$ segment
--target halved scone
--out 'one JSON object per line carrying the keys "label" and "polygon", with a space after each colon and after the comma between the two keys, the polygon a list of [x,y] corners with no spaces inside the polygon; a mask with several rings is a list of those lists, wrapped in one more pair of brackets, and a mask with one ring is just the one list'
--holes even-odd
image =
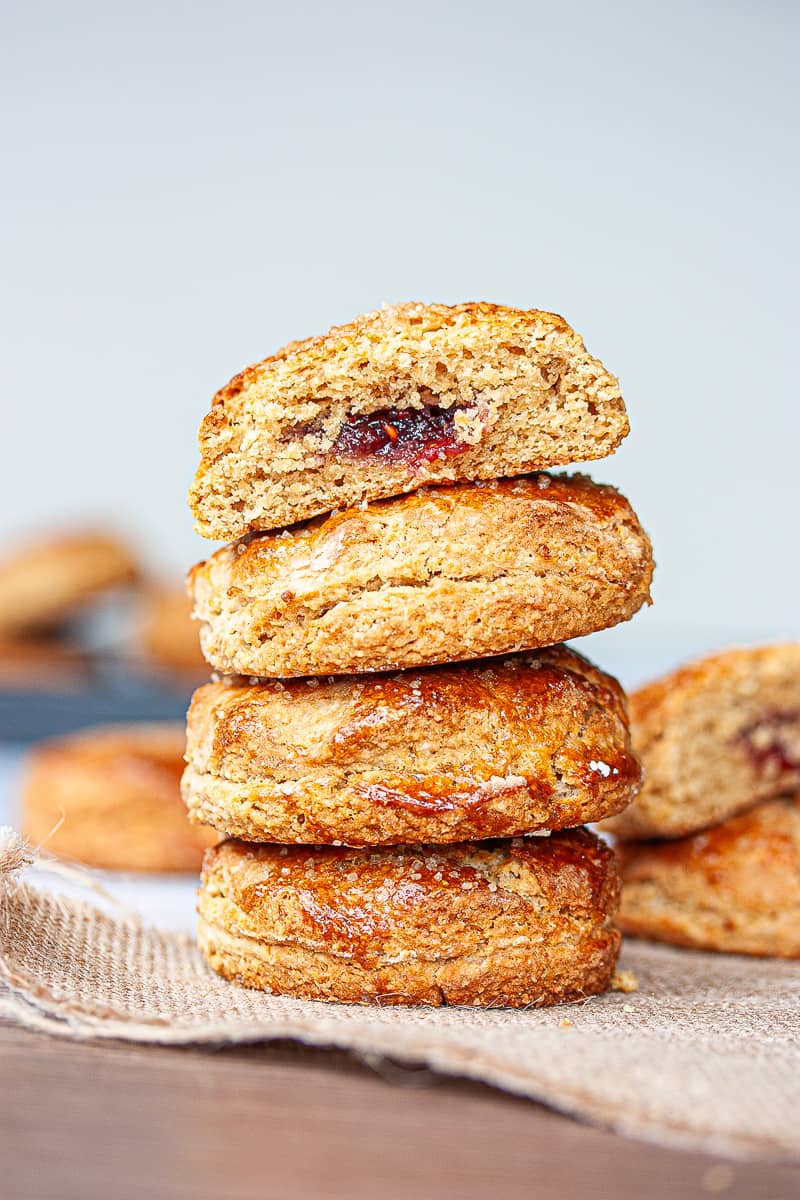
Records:
{"label": "halved scone", "polygon": [[646,781],[635,803],[618,816],[606,822],[602,827],[624,839],[678,837],[706,828],[764,800],[800,789],[800,643],[727,650],[686,666],[630,694],[631,729],[635,747],[643,762]]}
{"label": "halved scone", "polygon": [[201,461],[189,498],[200,535],[224,541],[254,530],[270,530],[345,506],[411,491],[426,483],[486,479],[604,457],[613,451],[628,431],[628,421],[617,380],[586,349],[580,336],[558,315],[479,303],[449,306],[409,303],[376,311],[318,337],[292,344],[238,375],[217,394],[200,430]]}

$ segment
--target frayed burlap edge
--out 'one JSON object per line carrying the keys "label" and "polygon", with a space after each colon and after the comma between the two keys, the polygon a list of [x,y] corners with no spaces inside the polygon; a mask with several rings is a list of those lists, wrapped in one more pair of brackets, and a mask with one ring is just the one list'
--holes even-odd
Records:
{"label": "frayed burlap edge", "polygon": [[222,1045],[290,1038],[312,1046],[347,1048],[371,1063],[385,1058],[487,1083],[588,1121],[661,1144],[749,1158],[800,1159],[800,1044],[794,1030],[800,1004],[800,965],[685,953],[641,944],[627,946],[625,965],[639,974],[641,989],[636,995],[614,994],[548,1010],[378,1009],[305,1002],[253,992],[225,983],[209,971],[189,937],[146,927],[137,920],[29,885],[18,876],[36,863],[34,853],[11,831],[0,831],[0,1016],[30,1029],[73,1039],[113,1039],[167,1045]]}

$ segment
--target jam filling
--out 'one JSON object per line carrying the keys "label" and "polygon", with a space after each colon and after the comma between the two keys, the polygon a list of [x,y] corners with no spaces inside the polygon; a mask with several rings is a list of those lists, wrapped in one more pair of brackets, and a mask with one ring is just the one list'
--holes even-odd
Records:
{"label": "jam filling", "polygon": [[469,448],[468,444],[461,441],[455,426],[456,407],[445,409],[431,406],[420,409],[402,409],[388,408],[369,414],[354,415],[344,423],[332,448],[332,454],[352,459],[373,457],[392,462],[401,462],[414,467],[460,454]]}
{"label": "jam filling", "polygon": [[800,771],[800,756],[798,730],[800,723],[800,712],[770,712],[763,719],[742,732],[738,739],[745,748],[754,766],[759,772],[773,776],[787,772]]}

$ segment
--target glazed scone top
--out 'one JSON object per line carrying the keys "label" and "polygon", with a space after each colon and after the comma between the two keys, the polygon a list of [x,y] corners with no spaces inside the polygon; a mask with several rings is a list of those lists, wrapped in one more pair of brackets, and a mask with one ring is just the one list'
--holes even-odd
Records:
{"label": "glazed scone top", "polygon": [[795,958],[800,957],[800,799],[797,795],[764,802],[705,831],[675,840],[628,842],[620,847],[625,892],[619,921],[624,931],[678,944],[723,951]]}
{"label": "glazed scone top", "polygon": [[[383,308],[307,341],[293,342],[277,353],[242,372],[217,393],[200,430],[201,461],[190,497],[199,532],[212,538],[228,538],[255,529],[271,529],[332,509],[336,504],[395,495],[431,480],[487,478],[610,455],[628,431],[628,420],[616,378],[586,351],[582,340],[560,316],[535,310],[526,311],[483,303],[449,306],[412,303]],[[363,464],[350,462],[337,439],[350,419],[375,413],[415,411],[450,413],[457,449],[405,466],[398,462],[378,462],[367,453],[367,472],[355,486]],[[350,481],[324,470],[349,466]],[[274,486],[283,479],[288,485],[282,491]]]}
{"label": "glazed scone top", "polygon": [[434,485],[404,496],[351,508],[272,534],[254,535],[224,547],[191,571],[189,579],[206,659],[218,672],[276,678],[389,670],[474,659],[559,643],[629,619],[648,599],[653,566],[651,545],[628,501],[612,488],[583,478],[541,474],[475,484]]}
{"label": "glazed scone top", "polygon": [[558,646],[518,657],[390,674],[285,681],[217,682],[204,685],[195,694],[190,712],[188,757],[199,769],[215,772],[228,779],[255,779],[265,774],[286,781],[302,778],[311,768],[333,766],[352,771],[365,767],[376,772],[375,790],[389,791],[392,774],[402,772],[407,804],[414,805],[413,776],[424,782],[416,803],[435,805],[436,778],[446,785],[439,800],[444,805],[458,778],[464,788],[504,784],[503,776],[534,775],[533,762],[541,774],[540,788],[551,778],[588,789],[637,786],[640,767],[629,746],[625,696],[618,682],[566,647]]}
{"label": "glazed scone top", "polygon": [[285,681],[211,682],[195,692],[187,721],[187,764],[182,791],[193,818],[247,840],[286,843],[380,845],[416,842],[446,843],[572,827],[621,811],[640,784],[640,765],[631,748],[623,694],[617,682],[563,646],[530,655],[385,675]]}
{"label": "glazed scone top", "polygon": [[702,874],[708,884],[721,892],[734,890],[738,895],[746,895],[750,904],[767,912],[780,911],[791,891],[795,902],[800,903],[800,794],[763,802],[714,826],[683,838],[623,843],[618,852],[631,882],[647,880],[650,865],[656,863]]}
{"label": "glazed scone top", "polygon": [[270,934],[279,923],[282,941],[295,939],[306,947],[348,957],[367,968],[398,956],[422,958],[478,952],[482,939],[481,920],[498,920],[510,924],[544,908],[564,914],[565,928],[584,917],[602,923],[610,919],[617,907],[619,888],[612,850],[587,831],[579,828],[544,838],[500,840],[450,846],[412,846],[359,850],[331,847],[284,847],[227,841],[206,853],[203,875],[205,891],[224,894],[239,913],[241,928]]}

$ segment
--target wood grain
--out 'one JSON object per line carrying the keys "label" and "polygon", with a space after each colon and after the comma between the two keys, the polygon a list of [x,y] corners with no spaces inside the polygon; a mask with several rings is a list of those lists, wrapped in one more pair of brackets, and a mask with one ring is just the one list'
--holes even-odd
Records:
{"label": "wood grain", "polygon": [[786,1199],[800,1195],[800,1166],[731,1163],[657,1148],[594,1129],[479,1085],[435,1078],[428,1073],[390,1068],[379,1074],[340,1051],[315,1051],[291,1044],[219,1050],[139,1047],[120,1043],[76,1044],[0,1025],[0,1195],[3,1200],[151,1200],[200,1200],[217,1195],[227,1200],[428,1200],[522,1200],[590,1196],[656,1200],[683,1196]]}

